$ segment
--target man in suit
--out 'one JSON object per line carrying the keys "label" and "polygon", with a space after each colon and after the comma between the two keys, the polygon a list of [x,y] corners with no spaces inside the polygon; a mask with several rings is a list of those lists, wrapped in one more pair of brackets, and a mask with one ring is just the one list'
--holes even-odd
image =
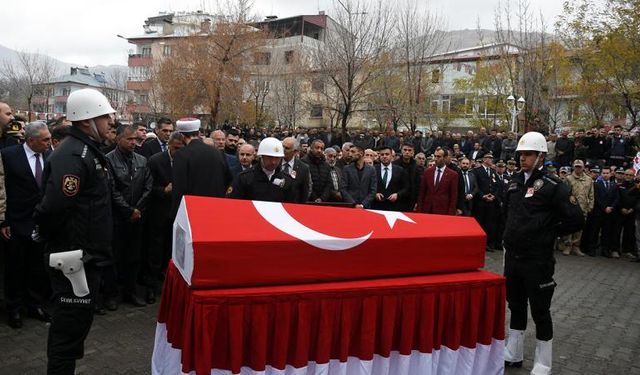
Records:
{"label": "man in suit", "polygon": [[147,163],[153,182],[148,208],[147,220],[145,224],[147,244],[145,262],[145,283],[147,287],[145,302],[150,304],[155,302],[155,298],[159,288],[163,273],[171,256],[172,242],[172,227],[173,221],[171,216],[172,196],[172,169],[173,159],[177,151],[184,147],[184,138],[181,133],[175,132],[170,135],[167,145],[167,152],[158,153],[152,156]]}
{"label": "man in suit", "polygon": [[234,167],[230,167],[231,173],[234,179],[239,173],[252,167],[254,162],[256,158],[256,151],[254,146],[248,143],[241,145],[238,149],[238,155],[239,163]]}
{"label": "man in suit", "polygon": [[391,148],[387,146],[383,146],[378,149],[378,155],[381,163],[375,167],[378,171],[377,176],[377,192],[373,208],[380,210],[391,211],[400,211],[399,203],[410,191],[410,184],[408,176],[402,167],[391,163],[393,158]]}
{"label": "man in suit", "polygon": [[497,243],[499,238],[497,234],[498,227],[497,222],[500,211],[500,188],[496,174],[492,167],[493,163],[493,156],[490,152],[483,155],[483,161],[482,165],[474,170],[476,177],[478,188],[475,198],[474,205],[474,216],[485,232],[487,236],[487,251],[491,251],[502,248],[501,244]]}
{"label": "man in suit", "polygon": [[473,146],[473,149],[466,155],[472,160],[477,160],[477,159],[482,157],[485,153],[482,148],[481,144],[479,142],[475,142]]}
{"label": "man in suit", "polygon": [[161,117],[157,122],[154,131],[156,135],[156,138],[148,139],[143,143],[140,149],[139,153],[143,156],[148,159],[153,155],[157,153],[163,152],[167,150],[167,143],[171,134],[174,130],[173,124],[171,120],[166,117]]}
{"label": "man in suit", "polygon": [[351,164],[345,166],[342,171],[342,179],[341,194],[344,202],[350,203],[354,204],[356,208],[370,208],[375,198],[376,190],[376,170],[371,166],[365,164],[364,157],[364,149],[356,145],[352,145],[349,151],[350,157],[352,161]]}
{"label": "man in suit", "polygon": [[294,195],[292,201],[296,203],[306,203],[308,200],[312,186],[309,166],[296,157],[299,151],[299,143],[294,137],[287,137],[282,142],[284,152],[284,156],[281,167],[282,172],[289,175],[293,179],[293,184],[291,192]]}
{"label": "man in suit", "polygon": [[400,211],[412,212],[414,209],[419,190],[420,183],[424,169],[417,165],[415,158],[414,160],[415,150],[412,143],[404,143],[401,148],[401,157],[394,161],[393,164],[402,167],[405,172],[408,176],[409,182],[409,192],[400,200],[399,207]]}
{"label": "man in suit", "polygon": [[13,328],[22,328],[22,310],[26,309],[27,314],[43,321],[49,321],[49,316],[42,308],[50,293],[46,269],[43,261],[44,251],[42,244],[35,242],[31,236],[35,226],[33,215],[35,207],[41,199],[42,177],[44,163],[50,152],[51,136],[46,124],[42,122],[32,122],[25,127],[25,144],[12,146],[2,150],[2,160],[4,165],[7,202],[6,220],[1,224],[0,232],[8,244],[5,268],[5,283],[9,326]]}
{"label": "man in suit", "polygon": [[217,197],[225,197],[227,188],[231,183],[231,175],[224,156],[221,151],[204,143],[200,138],[199,131],[201,123],[199,119],[187,118],[176,122],[177,131],[184,135],[185,147],[176,152],[173,160],[172,211],[172,219],[174,218],[183,196],[190,195]]}
{"label": "man in suit", "polygon": [[467,158],[463,158],[460,162],[461,173],[460,177],[458,205],[457,214],[464,216],[472,216],[473,203],[473,199],[478,190],[476,176],[471,169],[471,161]]}
{"label": "man in suit", "polygon": [[417,202],[417,212],[445,215],[455,215],[458,201],[458,174],[451,169],[446,167],[446,158],[449,151],[446,149],[439,149],[434,153],[435,165],[427,169],[422,176]]}
{"label": "man in suit", "polygon": [[594,248],[588,250],[589,255],[603,255],[610,258],[616,250],[614,238],[615,230],[615,223],[614,216],[619,204],[619,188],[611,179],[611,170],[608,166],[602,169],[601,176],[595,180],[594,191],[593,228],[595,229],[595,238],[591,241],[597,243],[598,233],[600,237],[600,247],[595,246]]}

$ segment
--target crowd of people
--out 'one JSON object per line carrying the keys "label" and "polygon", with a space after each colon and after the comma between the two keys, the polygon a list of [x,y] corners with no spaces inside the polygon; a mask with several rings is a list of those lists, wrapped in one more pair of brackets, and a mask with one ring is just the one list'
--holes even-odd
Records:
{"label": "crowd of people", "polygon": [[[102,95],[80,90],[76,100],[69,98],[68,117],[47,123],[39,121],[29,123],[14,115],[7,103],[0,103],[0,174],[0,232],[5,250],[5,297],[10,327],[21,328],[23,315],[50,322],[49,301],[57,295],[61,306],[71,292],[61,286],[67,280],[43,263],[43,255],[82,247],[91,297],[86,303],[93,310],[85,317],[90,327],[93,313],[104,314],[118,309],[120,302],[139,307],[155,303],[172,248],[172,223],[184,194],[360,208],[474,217],[487,234],[487,251],[502,251],[507,214],[506,200],[521,161],[516,155],[519,140],[516,134],[482,129],[465,133],[448,132],[352,131],[344,140],[340,134],[322,129],[238,129],[226,124],[207,135],[199,119],[158,119],[150,130],[145,123],[121,124],[113,119],[113,111]],[[555,247],[565,255],[623,257],[637,261],[640,224],[640,179],[635,170],[635,138],[618,125],[607,132],[603,127],[546,137],[546,173],[569,187],[571,203],[579,206],[586,221],[586,229],[557,238]],[[65,342],[63,332],[60,353],[74,353],[57,362],[62,368],[83,355],[77,341],[89,332],[85,323],[83,330]],[[64,322],[64,308],[55,309],[51,310]],[[540,190],[537,179],[525,196]],[[69,311],[79,311],[76,303]],[[70,320],[61,325],[68,330]],[[57,355],[52,349],[49,360]]]}

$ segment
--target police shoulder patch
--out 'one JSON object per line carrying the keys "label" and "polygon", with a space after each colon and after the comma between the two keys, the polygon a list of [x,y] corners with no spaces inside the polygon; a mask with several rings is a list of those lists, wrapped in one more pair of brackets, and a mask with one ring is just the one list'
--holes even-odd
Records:
{"label": "police shoulder patch", "polygon": [[64,175],[62,181],[62,190],[64,194],[69,197],[76,196],[79,191],[80,180],[78,176],[74,175]]}
{"label": "police shoulder patch", "polygon": [[535,179],[533,186],[535,191],[537,191],[544,185],[544,181],[541,179],[537,179],[536,181]]}

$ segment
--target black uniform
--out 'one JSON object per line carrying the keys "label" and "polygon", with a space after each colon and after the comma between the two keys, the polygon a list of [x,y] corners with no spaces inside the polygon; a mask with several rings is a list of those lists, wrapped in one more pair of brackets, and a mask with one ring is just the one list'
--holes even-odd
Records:
{"label": "black uniform", "polygon": [[41,235],[46,242],[46,252],[51,253],[80,249],[84,251],[85,271],[88,283],[90,294],[84,297],[75,296],[69,281],[61,271],[50,269],[54,306],[48,341],[48,374],[74,374],[75,360],[83,357],[85,339],[90,330],[103,266],[110,264],[112,256],[111,246],[112,236],[112,216],[110,182],[109,172],[104,154],[99,149],[100,145],[92,140],[76,127],[71,127],[68,138],[50,155],[46,162],[43,174],[44,188],[43,199],[35,209],[35,220]]}
{"label": "black uniform", "polygon": [[295,203],[296,201],[293,191],[293,181],[290,176],[282,172],[280,165],[269,179],[261,167],[260,162],[252,167],[240,173],[234,181],[229,196],[230,198],[278,202],[284,202]]}
{"label": "black uniform", "polygon": [[531,313],[536,326],[536,339],[546,341],[552,339],[553,334],[550,307],[552,297],[556,284],[553,279],[555,261],[553,253],[555,239],[559,236],[563,236],[580,230],[584,223],[583,214],[576,202],[571,204],[569,188],[558,178],[536,169],[525,183],[524,171],[517,174],[509,182],[506,194],[507,216],[504,235],[505,259],[504,273],[506,278],[507,301],[511,314],[510,328],[525,331],[527,322],[527,304],[531,303]]}

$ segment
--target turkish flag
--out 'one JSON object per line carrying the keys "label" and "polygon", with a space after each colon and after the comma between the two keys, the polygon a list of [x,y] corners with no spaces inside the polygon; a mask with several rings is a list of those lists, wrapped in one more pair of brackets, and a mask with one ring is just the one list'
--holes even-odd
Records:
{"label": "turkish flag", "polygon": [[295,284],[417,275],[475,270],[484,266],[485,234],[473,218],[304,205],[186,196],[182,202],[174,223],[173,261],[191,288],[236,287],[260,285]]}

